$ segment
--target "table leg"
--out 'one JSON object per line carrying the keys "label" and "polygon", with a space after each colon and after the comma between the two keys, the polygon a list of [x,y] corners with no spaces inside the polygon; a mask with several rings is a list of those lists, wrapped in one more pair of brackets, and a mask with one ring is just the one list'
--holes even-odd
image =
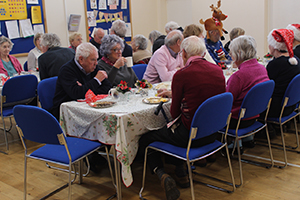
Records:
{"label": "table leg", "polygon": [[116,152],[115,147],[115,145],[112,146],[113,150],[114,160],[115,172],[116,182],[117,198],[118,200],[122,200],[121,182],[120,167],[120,165],[118,161],[117,160]]}

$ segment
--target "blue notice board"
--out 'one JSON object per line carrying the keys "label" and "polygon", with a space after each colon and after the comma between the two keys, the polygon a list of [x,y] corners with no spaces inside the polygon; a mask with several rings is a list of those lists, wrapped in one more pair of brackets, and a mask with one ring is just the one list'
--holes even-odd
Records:
{"label": "blue notice board", "polygon": [[[14,45],[10,54],[17,56],[27,56],[28,52],[35,47],[33,41],[33,35],[32,37],[22,38],[18,38],[10,40],[14,43]],[[38,0],[38,4],[27,4],[27,18],[30,19],[31,19],[31,7],[34,6],[40,6],[41,10],[42,25],[45,26],[44,27],[44,31],[47,32],[46,21],[45,23],[44,6],[44,0]],[[0,24],[1,32],[0,36],[4,35],[4,36],[8,37],[7,31],[5,23],[5,20],[1,20],[1,14],[0,16]],[[41,25],[41,24],[33,24],[36,25]]]}
{"label": "blue notice board", "polygon": [[[105,30],[109,33],[109,29],[111,28],[112,22],[116,20],[116,19],[120,19],[124,21],[128,26],[129,30],[130,28],[130,34],[132,31],[131,22],[130,7],[131,3],[130,0],[103,0],[105,1],[97,0],[85,0],[86,20],[88,41],[90,40],[92,32],[93,32],[94,28],[101,28]],[[108,6],[109,2],[117,2],[118,4],[117,6],[113,8],[114,7]],[[131,42],[131,36],[127,36],[129,37],[125,37],[125,41],[129,42],[130,40]],[[106,2],[106,6],[102,7],[101,2]],[[96,24],[91,23],[89,20],[96,20]],[[94,19],[90,19],[92,14],[96,18]],[[122,5],[124,6],[122,9]],[[128,35],[128,30],[127,33]]]}

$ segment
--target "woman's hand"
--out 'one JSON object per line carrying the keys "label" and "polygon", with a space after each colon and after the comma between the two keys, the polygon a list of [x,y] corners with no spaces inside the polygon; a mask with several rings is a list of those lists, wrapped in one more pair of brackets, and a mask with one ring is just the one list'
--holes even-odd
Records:
{"label": "woman's hand", "polygon": [[163,97],[171,98],[172,96],[172,92],[166,89],[160,89],[157,91],[158,95],[158,96]]}
{"label": "woman's hand", "polygon": [[122,57],[121,57],[115,62],[114,67],[116,67],[118,69],[123,66],[124,66],[126,62],[126,58]]}

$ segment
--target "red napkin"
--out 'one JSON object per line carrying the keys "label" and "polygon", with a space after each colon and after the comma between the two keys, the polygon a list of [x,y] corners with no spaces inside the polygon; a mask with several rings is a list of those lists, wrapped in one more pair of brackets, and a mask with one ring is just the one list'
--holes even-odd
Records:
{"label": "red napkin", "polygon": [[11,77],[4,78],[6,77],[1,76],[2,85],[4,85],[4,83]]}
{"label": "red napkin", "polygon": [[107,94],[99,95],[98,93],[97,97],[93,92],[93,91],[89,89],[85,95],[85,100],[78,100],[76,101],[82,102],[83,102],[83,101],[87,103],[94,102],[98,100],[100,100],[108,96]]}

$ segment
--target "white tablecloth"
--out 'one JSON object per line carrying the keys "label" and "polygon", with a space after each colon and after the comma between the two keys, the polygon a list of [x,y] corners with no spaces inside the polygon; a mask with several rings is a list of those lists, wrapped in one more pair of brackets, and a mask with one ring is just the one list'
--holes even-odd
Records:
{"label": "white tablecloth", "polygon": [[[101,143],[115,145],[118,160],[121,164],[122,168],[122,175],[123,183],[128,187],[132,184],[133,180],[130,164],[133,162],[138,150],[138,141],[141,135],[151,130],[162,128],[167,123],[161,112],[157,117],[154,112],[158,104],[146,104],[142,102],[142,97],[135,96],[131,96],[131,100],[125,105],[118,103],[109,108],[93,108],[84,102],[75,102],[75,101],[63,103],[60,108],[60,123],[64,131],[67,135],[100,141]],[[164,104],[164,108],[169,118],[170,118],[169,110],[170,106],[170,102]]]}

